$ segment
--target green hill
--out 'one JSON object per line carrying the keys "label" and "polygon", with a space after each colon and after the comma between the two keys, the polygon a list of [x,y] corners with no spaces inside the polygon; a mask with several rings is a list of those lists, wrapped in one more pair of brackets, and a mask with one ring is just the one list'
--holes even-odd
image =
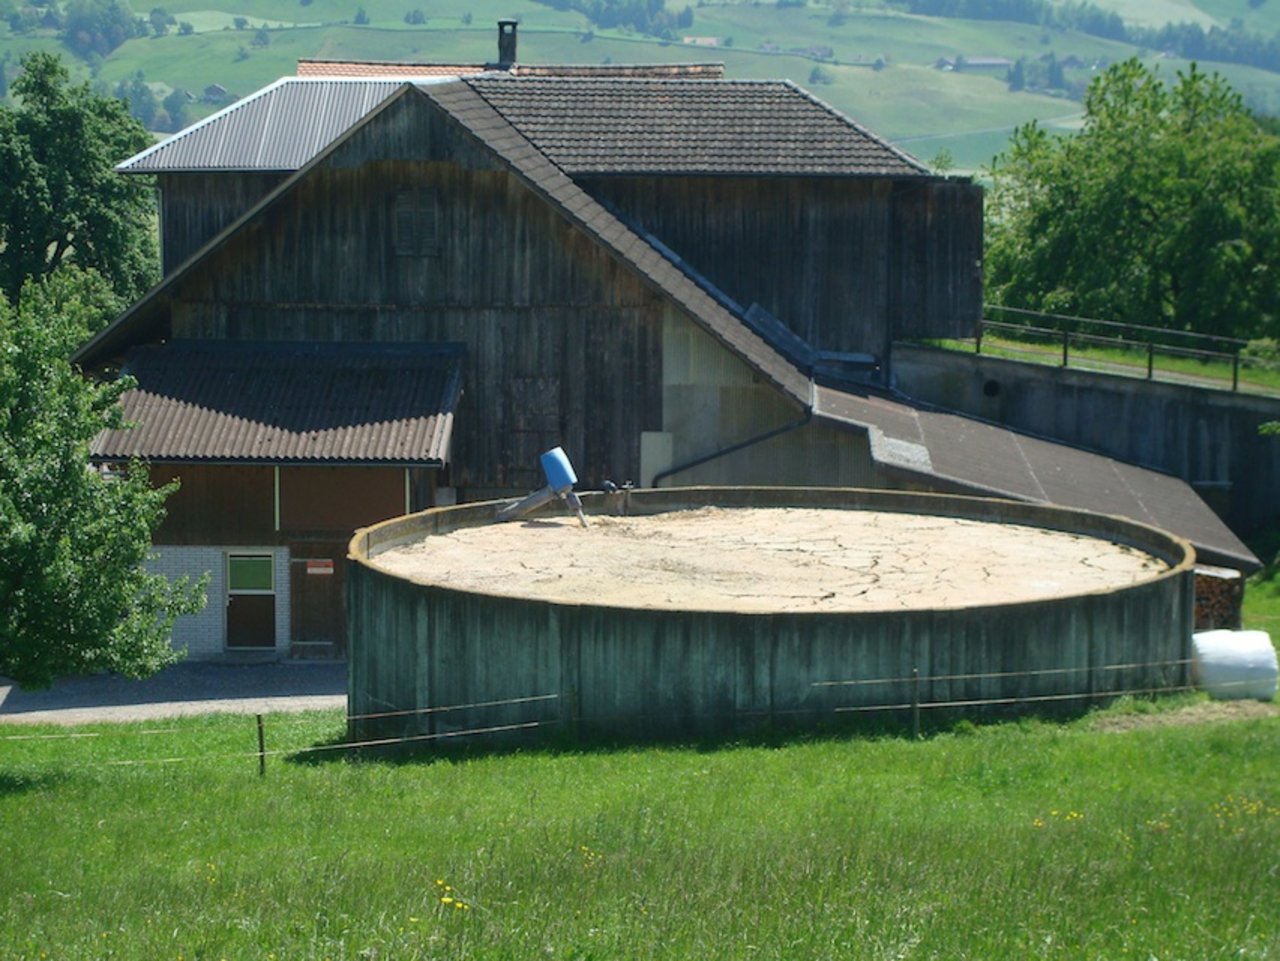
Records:
{"label": "green hill", "polygon": [[[213,83],[240,97],[293,70],[298,57],[483,62],[496,56],[496,21],[504,16],[520,18],[520,60],[544,63],[723,61],[731,78],[789,78],[926,161],[947,150],[960,170],[974,170],[990,162],[1016,125],[1035,119],[1050,127],[1069,128],[1079,117],[1079,104],[1063,92],[1010,91],[1003,64],[980,65],[983,59],[1025,60],[1033,72],[1052,54],[1078,94],[1099,65],[1136,55],[1171,72],[1186,62],[1112,40],[1024,23],[913,16],[874,2],[795,6],[772,3],[699,4],[674,42],[619,29],[594,29],[583,14],[527,0],[472,0],[451,10],[415,5],[419,0],[316,0],[289,6],[267,0],[226,0],[222,9],[208,9],[208,0],[171,0],[165,8],[188,32],[128,40],[105,56],[75,61],[76,71],[110,91],[140,71],[159,101],[176,87],[198,94]],[[1148,26],[1184,21],[1225,28],[1231,24],[1269,36],[1280,28],[1280,3],[1251,6],[1247,0],[1095,0],[1096,5],[1117,12],[1131,24]],[[1229,78],[1259,112],[1280,113],[1280,74],[1244,66],[1210,64]],[[17,34],[0,22],[0,54],[11,80],[21,54],[30,48],[64,49],[52,28]],[[219,105],[197,99],[190,107],[191,120],[212,113]],[[0,0],[0,15],[18,9],[21,0]],[[420,9],[427,22],[410,27],[405,16]],[[354,24],[361,9],[369,22]],[[960,67],[937,66],[960,58]]]}

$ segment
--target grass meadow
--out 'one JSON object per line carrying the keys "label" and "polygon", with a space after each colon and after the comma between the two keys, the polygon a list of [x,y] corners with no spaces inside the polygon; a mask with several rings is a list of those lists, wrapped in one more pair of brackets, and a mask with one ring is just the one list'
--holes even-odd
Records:
{"label": "grass meadow", "polygon": [[1276,958],[1280,949],[1280,715],[1185,727],[1171,723],[1211,705],[1186,697],[1153,705],[1131,701],[1071,723],[1027,721],[936,731],[920,742],[889,734],[691,745],[545,749],[399,761],[343,759],[337,751],[291,757],[292,749],[332,743],[343,728],[337,713],[267,717],[268,772],[258,776],[254,719],[228,716],[63,729],[0,724],[0,833],[7,841],[0,881],[0,956],[9,959],[527,959],[970,958],[1157,959]]}

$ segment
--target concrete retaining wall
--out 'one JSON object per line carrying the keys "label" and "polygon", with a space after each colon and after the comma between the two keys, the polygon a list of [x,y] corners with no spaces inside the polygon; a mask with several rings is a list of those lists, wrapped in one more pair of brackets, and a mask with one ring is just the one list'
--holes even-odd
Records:
{"label": "concrete retaining wall", "polygon": [[[732,733],[771,722],[807,726],[831,723],[865,708],[900,708],[917,696],[923,704],[985,701],[973,707],[1006,707],[1016,701],[1038,708],[1097,703],[1100,696],[1184,684],[1192,626],[1193,551],[1184,540],[1123,519],[1007,501],[885,491],[818,489],[688,488],[583,497],[587,511],[641,514],[703,506],[800,506],[903,511],[1033,525],[1100,536],[1142,548],[1170,563],[1172,570],[1129,588],[1044,601],[966,609],[847,614],[742,614],[620,609],[488,596],[406,581],[372,567],[367,558],[384,549],[434,533],[491,522],[492,503],[433,510],[359,532],[351,544],[349,590],[350,645],[349,706],[352,739],[394,738],[451,739],[462,732],[521,725],[587,736],[678,737]],[[480,736],[487,740],[539,729],[532,727]]]}
{"label": "concrete retaining wall", "polygon": [[901,344],[894,346],[895,387],[913,399],[1175,475],[1189,482],[1241,537],[1280,522],[1280,437],[1260,437],[1257,428],[1266,421],[1280,420],[1280,399],[1114,376]]}

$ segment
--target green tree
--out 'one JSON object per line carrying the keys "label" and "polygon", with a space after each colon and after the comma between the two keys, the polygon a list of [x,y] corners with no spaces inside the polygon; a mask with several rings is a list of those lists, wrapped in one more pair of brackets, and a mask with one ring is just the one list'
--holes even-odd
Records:
{"label": "green tree", "polygon": [[86,84],[72,85],[59,58],[39,51],[22,58],[23,74],[11,86],[19,104],[0,108],[0,205],[0,291],[13,303],[26,278],[45,276],[65,262],[95,269],[108,279],[115,292],[131,300],[141,295],[158,277],[158,260],[153,232],[154,201],[149,183],[115,174],[113,165],[148,146],[152,139],[118,99],[94,95]]}
{"label": "green tree", "polygon": [[43,686],[61,675],[109,670],[136,677],[151,673],[176,659],[168,638],[176,615],[196,612],[203,603],[203,585],[169,581],[144,567],[169,488],[153,489],[143,468],[110,477],[89,468],[89,443],[100,430],[121,424],[120,395],[131,385],[127,379],[98,384],[82,376],[65,360],[73,348],[117,310],[119,301],[103,277],[68,266],[24,286],[15,307],[0,297],[0,672],[27,686]]}
{"label": "green tree", "polygon": [[168,118],[168,129],[175,132],[184,128],[190,121],[190,106],[191,97],[186,90],[175,88],[163,101],[163,108]]}
{"label": "green tree", "polygon": [[1092,83],[1085,97],[1085,123],[1077,135],[1056,137],[1034,123],[1017,129],[1006,152],[993,161],[988,206],[986,274],[988,298],[1001,304],[1241,337],[1275,336],[1280,312],[1280,141],[1263,131],[1225,81],[1192,68],[1169,86],[1134,59],[1114,66]]}
{"label": "green tree", "polygon": [[148,129],[153,127],[159,104],[154,92],[145,80],[144,71],[138,70],[127,81],[123,80],[118,83],[114,92],[117,98],[127,104],[129,113]]}

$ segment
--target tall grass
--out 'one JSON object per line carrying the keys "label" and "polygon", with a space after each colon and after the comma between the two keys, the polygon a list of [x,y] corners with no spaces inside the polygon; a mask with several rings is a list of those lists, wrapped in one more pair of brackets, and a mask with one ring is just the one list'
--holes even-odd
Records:
{"label": "tall grass", "polygon": [[[967,726],[920,743],[891,738],[497,754],[405,763],[271,760],[266,778],[257,777],[252,718],[214,718],[84,729],[103,736],[70,740],[4,740],[47,730],[0,726],[0,830],[10,843],[0,879],[0,955],[9,958],[891,958],[1267,958],[1280,953],[1280,765],[1280,719],[1099,734],[1086,721],[1064,726],[1027,722],[982,728]],[[339,733],[338,716],[270,717],[269,747],[323,742]]]}

